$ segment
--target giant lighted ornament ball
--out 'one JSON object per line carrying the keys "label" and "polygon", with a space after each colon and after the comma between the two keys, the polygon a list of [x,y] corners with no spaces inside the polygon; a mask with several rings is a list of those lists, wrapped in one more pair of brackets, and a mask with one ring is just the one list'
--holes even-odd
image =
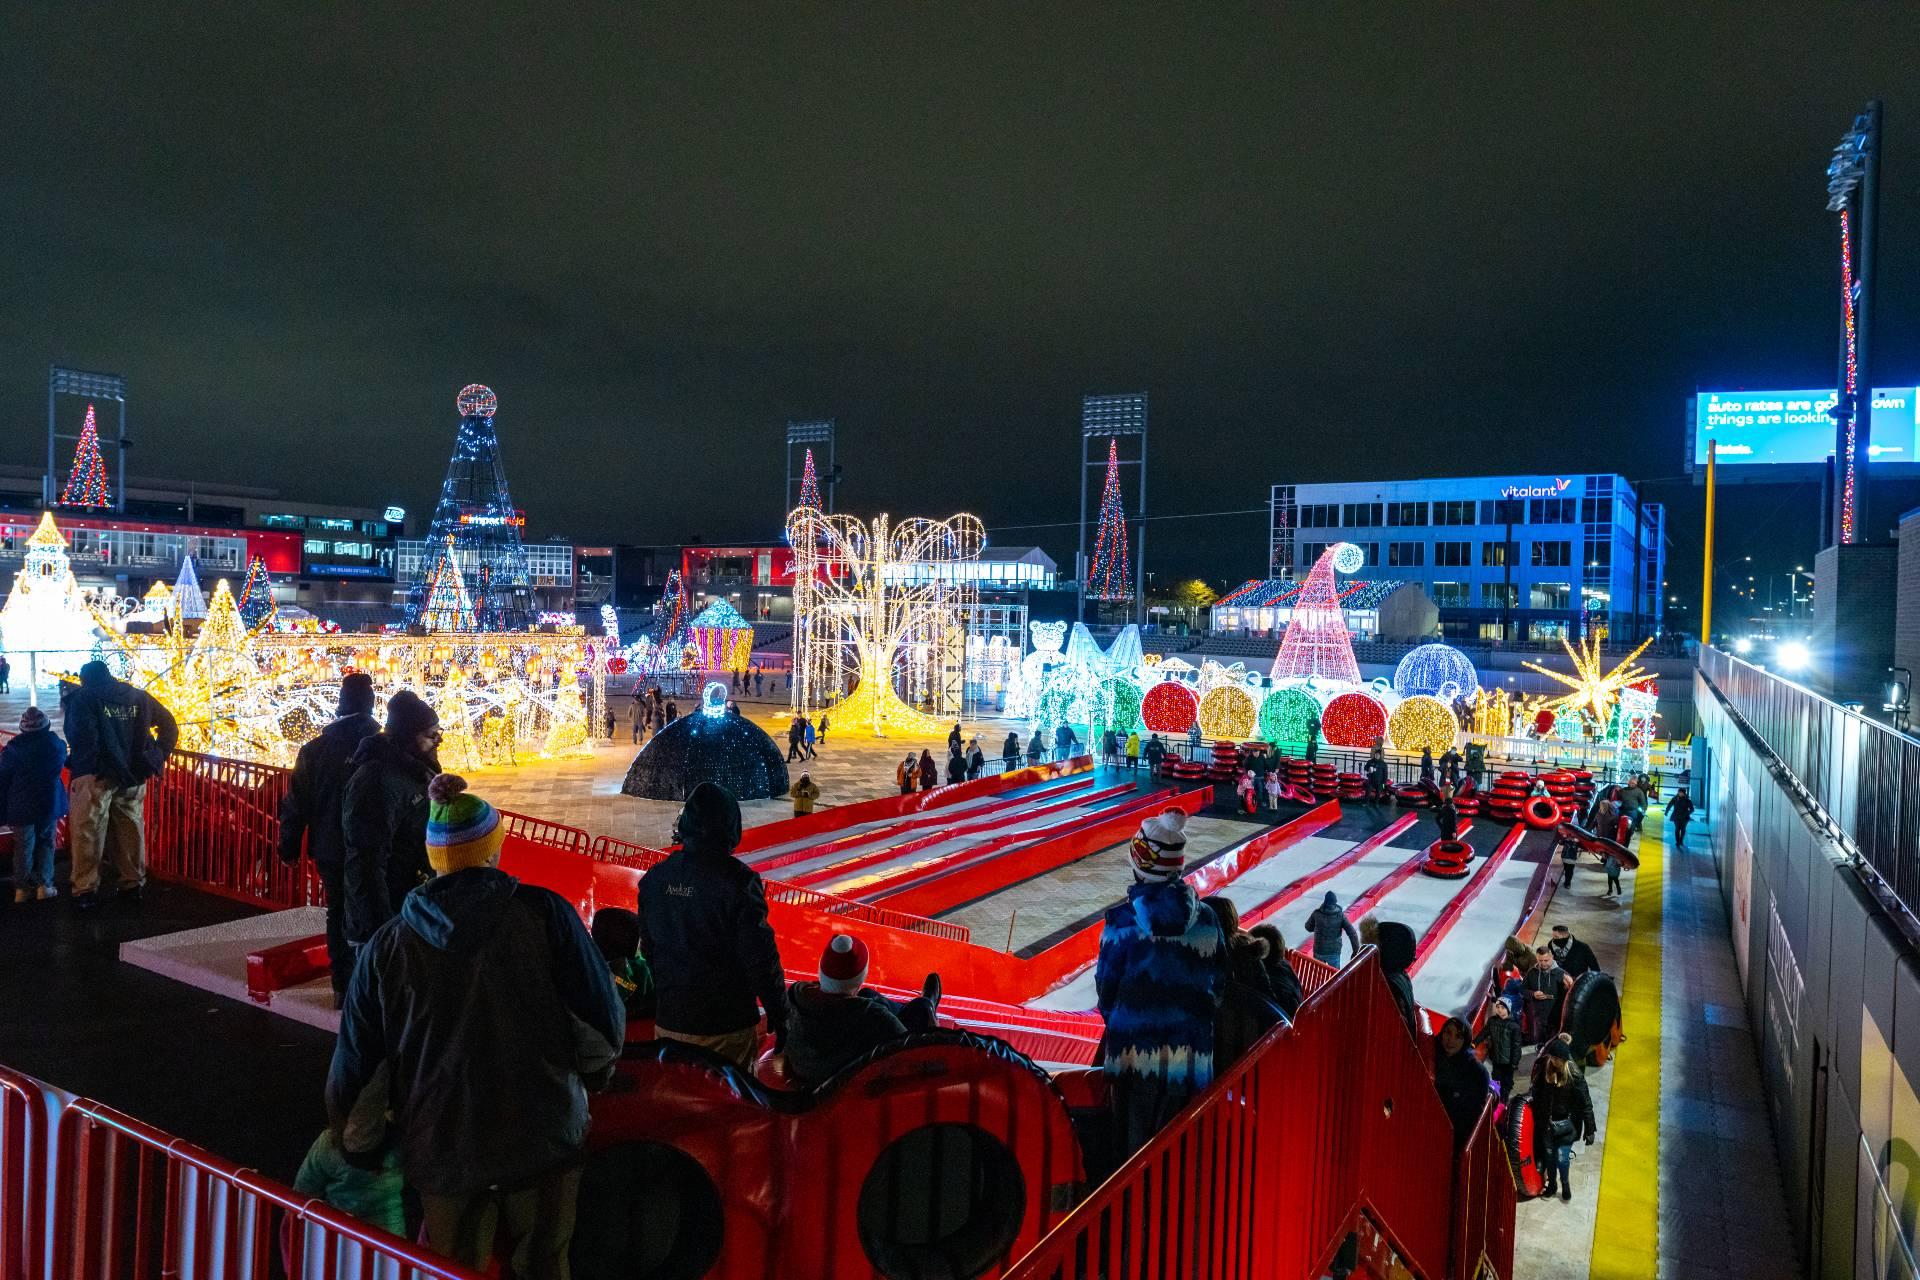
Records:
{"label": "giant lighted ornament ball", "polygon": [[1354,544],[1342,542],[1334,547],[1333,567],[1337,572],[1350,575],[1358,572],[1365,564],[1365,557],[1361,548]]}
{"label": "giant lighted ornament ball", "polygon": [[1429,695],[1416,695],[1402,701],[1389,718],[1388,737],[1393,749],[1415,754],[1425,748],[1437,756],[1455,744],[1459,727],[1453,712],[1447,704]]}
{"label": "giant lighted ornament ball", "polygon": [[1261,707],[1258,720],[1260,737],[1275,744],[1290,742],[1305,743],[1311,723],[1320,713],[1320,703],[1312,696],[1300,688],[1286,687],[1274,691],[1268,695]]}
{"label": "giant lighted ornament ball", "polygon": [[704,688],[699,711],[681,716],[655,735],[634,759],[620,788],[623,794],[651,799],[684,799],[703,781],[712,781],[742,800],[785,795],[790,785],[783,752],[762,728],[727,708],[727,687],[715,681]]}
{"label": "giant lighted ornament ball", "polygon": [[1198,706],[1193,692],[1183,684],[1173,681],[1164,681],[1150,688],[1142,701],[1141,712],[1144,724],[1150,731],[1160,733],[1186,733],[1197,720]]}
{"label": "giant lighted ornament ball", "polygon": [[1463,653],[1449,645],[1436,643],[1417,646],[1409,651],[1398,664],[1393,679],[1393,689],[1403,698],[1424,694],[1435,696],[1445,701],[1474,696],[1479,687],[1475,668]]}
{"label": "giant lighted ornament ball", "polygon": [[1211,738],[1246,739],[1253,736],[1257,720],[1257,709],[1253,696],[1241,685],[1223,685],[1210,690],[1200,702],[1198,715],[1202,733]]}
{"label": "giant lighted ornament ball", "polygon": [[1101,683],[1102,708],[1105,713],[1105,723],[1118,735],[1124,737],[1140,727],[1142,698],[1138,687],[1129,680],[1118,678],[1110,678]]}
{"label": "giant lighted ornament ball", "polygon": [[1322,714],[1322,730],[1328,745],[1348,747],[1371,747],[1375,739],[1386,737],[1389,716],[1384,705],[1374,697],[1358,692],[1347,692],[1330,700]]}
{"label": "giant lighted ornament ball", "polygon": [[497,410],[497,399],[491,388],[481,384],[469,384],[458,393],[456,400],[458,410],[462,417],[474,417],[491,418]]}

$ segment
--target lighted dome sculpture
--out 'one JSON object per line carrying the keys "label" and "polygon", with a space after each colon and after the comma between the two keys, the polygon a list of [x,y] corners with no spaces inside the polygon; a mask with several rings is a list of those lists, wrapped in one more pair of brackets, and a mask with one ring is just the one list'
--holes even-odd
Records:
{"label": "lighted dome sculpture", "polygon": [[786,795],[790,784],[783,751],[766,732],[742,716],[727,710],[727,688],[717,681],[706,685],[699,710],[678,718],[655,735],[632,762],[621,787],[622,794],[649,799],[684,800],[700,782],[715,782],[742,801]]}
{"label": "lighted dome sculpture", "polygon": [[491,418],[497,410],[497,398],[491,388],[481,384],[468,384],[456,396],[457,409],[462,417],[474,417]]}
{"label": "lighted dome sculpture", "polygon": [[1433,643],[1414,647],[1400,660],[1393,678],[1393,689],[1403,698],[1425,694],[1450,702],[1458,698],[1472,698],[1479,688],[1475,667],[1461,651],[1449,645]]}

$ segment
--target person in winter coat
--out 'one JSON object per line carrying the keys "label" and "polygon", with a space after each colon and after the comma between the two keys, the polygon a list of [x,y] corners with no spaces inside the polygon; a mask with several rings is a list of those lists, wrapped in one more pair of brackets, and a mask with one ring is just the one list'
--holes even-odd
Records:
{"label": "person in winter coat", "polygon": [[814,810],[814,805],[820,794],[819,785],[813,781],[807,771],[803,771],[790,789],[790,795],[793,801],[793,811],[795,818],[811,814]]}
{"label": "person in winter coat", "polygon": [[1166,744],[1158,734],[1154,734],[1148,740],[1143,749],[1147,762],[1150,777],[1158,775],[1167,750]]}
{"label": "person in winter coat", "polygon": [[1374,749],[1364,768],[1366,795],[1367,801],[1371,803],[1385,802],[1389,793],[1389,772],[1380,740],[1376,739]]}
{"label": "person in winter coat", "polygon": [[1076,738],[1070,726],[1063,722],[1056,727],[1055,736],[1056,760],[1063,762],[1071,759],[1077,743]]}
{"label": "person in winter coat", "polygon": [[966,781],[967,766],[965,757],[961,749],[956,748],[950,751],[946,767],[946,780],[948,784],[956,784]]}
{"label": "person in winter coat", "polygon": [[1488,1100],[1490,1084],[1487,1070],[1471,1050],[1471,1028],[1459,1017],[1448,1017],[1434,1040],[1434,1080],[1437,1091],[1453,1126],[1456,1148],[1464,1147]]}
{"label": "person in winter coat", "polygon": [[1267,972],[1268,984],[1275,1002],[1290,1020],[1294,1017],[1303,998],[1303,991],[1299,979],[1288,958],[1288,951],[1279,927],[1270,923],[1261,923],[1249,931],[1254,937],[1264,939],[1269,945],[1262,960]]}
{"label": "person in winter coat", "polygon": [[918,781],[920,790],[929,791],[939,784],[939,771],[929,750],[923,749],[918,762]]}
{"label": "person in winter coat", "polygon": [[565,1280],[588,1116],[587,1089],[609,1079],[626,1021],[607,966],[569,903],[551,891],[523,884],[496,868],[505,831],[497,810],[465,789],[464,779],[444,774],[432,778],[425,841],[434,879],[412,891],[367,943],[349,986],[325,1096],[335,1138],[346,1146],[348,1118],[384,1066],[405,1180],[420,1194],[427,1242],[434,1251],[477,1270],[491,1264],[497,1234],[506,1234],[511,1273],[526,1280]]}
{"label": "person in winter coat", "polygon": [[1416,956],[1416,939],[1410,927],[1400,922],[1382,921],[1376,925],[1375,944],[1379,950],[1381,966],[1396,1006],[1410,1034],[1417,1044],[1422,1038],[1422,1026],[1419,1010],[1408,971]]}
{"label": "person in winter coat", "polygon": [[363,742],[381,731],[373,712],[375,698],[372,678],[358,671],[342,678],[335,719],[299,750],[280,812],[279,858],[289,865],[297,865],[303,851],[310,857],[325,889],[326,940],[335,1009],[341,1006],[352,972],[355,957],[346,932],[346,843],[343,822],[343,803],[346,786],[353,769],[351,763]]}
{"label": "person in winter coat", "polygon": [[816,746],[817,732],[814,724],[810,718],[803,716],[802,721],[803,734],[802,745],[806,758],[815,760],[819,758]]}
{"label": "person in winter coat", "polygon": [[1129,733],[1125,745],[1125,755],[1127,763],[1127,768],[1130,773],[1137,772],[1141,749],[1140,733],[1136,730]]}
{"label": "person in winter coat", "polygon": [[1620,806],[1621,815],[1627,817],[1632,833],[1638,833],[1641,828],[1648,802],[1646,792],[1638,778],[1630,779],[1627,786],[1621,791]]}
{"label": "person in winter coat", "polygon": [[1667,816],[1674,826],[1676,847],[1684,847],[1686,830],[1691,820],[1696,807],[1688,791],[1683,789],[1677,792],[1667,806]]}
{"label": "person in winter coat", "polygon": [[1026,757],[1028,765],[1035,766],[1043,762],[1044,758],[1044,741],[1041,733],[1036,732],[1030,736]]}
{"label": "person in winter coat", "polygon": [[1279,770],[1269,770],[1266,775],[1264,787],[1266,800],[1266,807],[1269,811],[1277,810],[1281,799],[1283,784]]}
{"label": "person in winter coat", "polygon": [[1003,772],[1013,772],[1018,766],[1021,753],[1019,741],[1015,733],[1010,731],[1007,736],[1003,745],[1001,756],[1003,763]]}
{"label": "person in winter coat", "polygon": [[45,712],[31,706],[20,716],[20,732],[0,748],[0,818],[13,828],[14,860],[14,903],[55,898],[53,878],[54,836],[57,820],[68,811],[67,794],[60,777],[69,753],[65,742],[52,730]]}
{"label": "person in winter coat", "polygon": [[436,713],[416,694],[403,688],[389,699],[386,726],[377,734],[363,738],[351,759],[352,770],[343,791],[341,819],[344,844],[345,935],[350,945],[361,947],[398,911],[407,894],[432,875],[425,845],[429,808],[428,785],[439,772],[437,749],[442,737]]}
{"label": "person in winter coat", "polygon": [[1228,981],[1222,991],[1222,1001],[1216,1013],[1214,1054],[1217,1068],[1237,1060],[1276,1024],[1285,1020],[1274,995],[1264,962],[1269,943],[1240,929],[1237,909],[1229,898],[1222,895],[1201,899],[1202,908],[1211,912],[1219,923],[1226,943]]}
{"label": "person in winter coat", "polygon": [[1321,729],[1321,721],[1316,714],[1308,722],[1304,758],[1310,764],[1316,762]]}
{"label": "person in winter coat", "polygon": [[622,908],[600,907],[594,914],[589,934],[606,964],[627,1019],[650,1018],[655,1014],[656,1002],[650,967],[640,953],[640,925],[637,913]]}
{"label": "person in winter coat", "polygon": [[1433,787],[1435,783],[1435,767],[1430,747],[1422,746],[1419,770],[1419,779],[1422,786],[1429,788]]}
{"label": "person in winter coat", "polygon": [[1266,940],[1240,928],[1238,911],[1231,899],[1222,894],[1202,899],[1202,904],[1214,913],[1228,946],[1228,971],[1230,979],[1270,999],[1274,998],[1274,990],[1265,964],[1270,945]]}
{"label": "person in winter coat", "polygon": [[1448,841],[1456,840],[1459,824],[1459,815],[1454,799],[1454,793],[1450,787],[1442,786],[1440,793],[1440,801],[1435,811],[1435,819],[1441,838]]}
{"label": "person in winter coat", "polygon": [[759,874],[734,856],[742,832],[739,803],[728,791],[711,782],[702,782],[692,791],[674,825],[678,848],[642,878],[638,894],[643,954],[652,969],[657,995],[656,1035],[703,1047],[750,1070],[757,1056],[761,1008],[777,1046],[784,1044],[787,1030],[785,980]]}
{"label": "person in winter coat", "polygon": [[938,973],[928,973],[920,996],[898,1003],[864,985],[870,964],[867,945],[849,934],[834,934],[821,956],[817,981],[794,983],[788,993],[790,1018],[784,1060],[788,1075],[797,1083],[814,1088],[878,1046],[913,1033],[936,1029],[941,985]]}
{"label": "person in winter coat", "polygon": [[76,905],[85,910],[96,904],[102,858],[111,857],[117,876],[119,894],[137,902],[145,881],[144,802],[147,781],[160,773],[178,741],[178,729],[172,714],[147,692],[114,678],[105,663],[94,659],[80,667],[78,687],[64,705],[71,811],[69,847],[72,860],[71,879]]}
{"label": "person in winter coat", "polygon": [[918,770],[917,759],[912,753],[908,753],[904,760],[896,766],[896,780],[900,795],[907,795],[913,792]]}
{"label": "person in winter coat", "polygon": [[1529,1039],[1536,1043],[1551,1039],[1559,1030],[1562,1001],[1572,981],[1556,963],[1549,946],[1536,947],[1534,966],[1525,975],[1524,984],[1528,1005],[1526,1023]]}
{"label": "person in winter coat", "polygon": [[1562,875],[1561,884],[1563,888],[1571,888],[1582,851],[1577,840],[1566,836],[1559,841],[1558,850]]}
{"label": "person in winter coat", "polygon": [[1198,761],[1203,739],[1202,732],[1197,719],[1189,727],[1187,734],[1189,750],[1189,759]]}
{"label": "person in winter coat", "polygon": [[791,719],[787,735],[789,746],[784,762],[791,763],[804,759],[803,743],[804,737],[803,719],[798,714]]}
{"label": "person in winter coat", "polygon": [[1214,1075],[1214,1015],[1228,976],[1225,938],[1215,915],[1203,907],[1182,876],[1185,860],[1184,812],[1169,810],[1144,821],[1130,846],[1134,881],[1125,900],[1106,912],[1095,971],[1097,1005],[1105,1022],[1102,1057],[1119,1158],[1124,1159],[1151,1138],[1192,1096],[1208,1087]]}
{"label": "person in winter coat", "polygon": [[1482,1030],[1473,1040],[1475,1046],[1485,1044],[1487,1048],[1486,1063],[1503,1099],[1512,1101],[1514,1077],[1522,1055],[1521,1030],[1505,999],[1497,996],[1489,1004],[1487,1018]]}
{"label": "person in winter coat", "polygon": [[1570,1047],[1562,1037],[1550,1040],[1535,1062],[1531,1091],[1536,1162],[1545,1174],[1544,1196],[1552,1196],[1557,1188],[1562,1202],[1571,1200],[1570,1169],[1574,1141],[1583,1140],[1590,1147],[1598,1131],[1587,1081],[1572,1068]]}
{"label": "person in winter coat", "polygon": [[349,1159],[330,1127],[322,1130],[310,1147],[295,1176],[292,1188],[302,1195],[316,1199],[367,1224],[405,1238],[404,1179],[400,1171],[397,1150],[390,1144],[383,1144],[372,1151]]}
{"label": "person in winter coat", "polygon": [[1461,756],[1455,747],[1449,746],[1443,753],[1438,762],[1439,778],[1442,785],[1450,788],[1457,785],[1461,761]]}
{"label": "person in winter coat", "polygon": [[1117,767],[1120,747],[1118,736],[1112,729],[1108,728],[1102,732],[1100,742],[1102,767]]}
{"label": "person in winter coat", "polygon": [[984,751],[977,735],[970,740],[967,755],[966,774],[967,780],[977,780],[983,776],[985,763]]}
{"label": "person in winter coat", "polygon": [[1555,961],[1569,978],[1576,980],[1586,973],[1600,968],[1596,957],[1590,946],[1572,935],[1569,927],[1563,923],[1552,926],[1549,949]]}
{"label": "person in winter coat", "polygon": [[1361,946],[1361,939],[1340,904],[1336,893],[1330,890],[1324,894],[1322,903],[1307,918],[1305,926],[1312,934],[1313,956],[1323,963],[1338,967],[1341,963],[1343,935],[1356,954]]}

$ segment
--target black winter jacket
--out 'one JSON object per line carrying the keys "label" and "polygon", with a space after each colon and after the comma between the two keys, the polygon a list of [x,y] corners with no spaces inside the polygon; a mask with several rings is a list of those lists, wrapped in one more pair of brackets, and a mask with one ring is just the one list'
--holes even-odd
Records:
{"label": "black winter jacket", "polygon": [[638,894],[642,952],[655,976],[658,1026],[692,1035],[722,1035],[755,1025],[764,1006],[769,1028],[778,1037],[784,1036],[787,1019],[784,973],[771,927],[760,875],[727,851],[683,846],[643,875]]}
{"label": "black winter jacket", "polygon": [[822,991],[817,982],[799,982],[789,989],[790,1028],[784,1053],[788,1074],[798,1083],[815,1087],[872,1049],[909,1033],[888,1000],[865,987],[855,996],[835,996]]}
{"label": "black winter jacket", "polygon": [[1569,976],[1577,980],[1586,973],[1600,969],[1596,956],[1588,944],[1577,938],[1570,938],[1566,948],[1561,948],[1550,943],[1550,947],[1560,968]]}
{"label": "black winter jacket", "polygon": [[289,865],[299,862],[304,836],[306,851],[317,866],[336,872],[345,865],[347,852],[342,819],[342,803],[347,782],[353,772],[352,761],[362,742],[379,732],[379,722],[368,712],[338,717],[298,751],[288,791],[281,804],[279,856]]}
{"label": "black winter jacket", "polygon": [[424,848],[428,812],[427,786],[437,771],[434,763],[417,755],[383,732],[363,739],[352,759],[353,769],[344,789],[341,816],[344,843],[345,925],[348,941],[361,946],[396,913],[409,892],[432,876]]}
{"label": "black winter jacket", "polygon": [[1590,1143],[1596,1134],[1597,1128],[1588,1085],[1578,1072],[1570,1074],[1567,1085],[1556,1087],[1547,1082],[1543,1070],[1536,1066],[1532,1081],[1531,1094],[1534,1111],[1534,1145],[1537,1154],[1543,1157],[1553,1148],[1552,1136],[1553,1120],[1572,1120],[1577,1137]]}
{"label": "black winter jacket", "polygon": [[1283,949],[1271,947],[1263,961],[1266,970],[1269,988],[1275,1003],[1290,1020],[1294,1017],[1303,998],[1303,991],[1298,977]]}
{"label": "black winter jacket", "polygon": [[1445,1054],[1436,1038],[1434,1052],[1434,1076],[1436,1089],[1453,1126],[1456,1145],[1464,1145],[1486,1104],[1491,1085],[1487,1070],[1467,1047],[1454,1054]]}
{"label": "black winter jacket", "polygon": [[70,777],[99,776],[118,788],[138,785],[159,774],[178,741],[178,727],[171,713],[147,692],[107,675],[83,680],[64,706],[64,725],[69,749],[68,766]]}
{"label": "black winter jacket", "polygon": [[576,1156],[587,1134],[588,1112],[584,1077],[609,1069],[624,1036],[625,1017],[606,965],[571,907],[559,896],[490,868],[471,868],[437,878],[408,895],[397,917],[378,930],[363,952],[347,994],[325,1097],[336,1132],[380,1065],[388,1065],[391,1106],[397,1118],[401,1164],[409,1184],[428,1194],[451,1195],[526,1184]]}
{"label": "black winter jacket", "polygon": [[1474,1039],[1474,1045],[1488,1044],[1488,1063],[1497,1068],[1517,1067],[1522,1055],[1522,1035],[1517,1015],[1504,1018],[1488,1017],[1482,1030]]}
{"label": "black winter jacket", "polygon": [[21,732],[0,748],[0,820],[14,826],[35,826],[50,819],[56,819],[68,812],[67,792],[61,781],[61,771],[68,757],[67,745],[50,729]]}

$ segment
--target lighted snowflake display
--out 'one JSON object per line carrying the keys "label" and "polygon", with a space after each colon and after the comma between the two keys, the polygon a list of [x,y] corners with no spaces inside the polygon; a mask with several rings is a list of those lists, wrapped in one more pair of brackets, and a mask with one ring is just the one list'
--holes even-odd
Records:
{"label": "lighted snowflake display", "polygon": [[1432,695],[1449,702],[1457,698],[1474,697],[1479,688],[1476,671],[1469,659],[1459,650],[1448,645],[1435,643],[1416,646],[1402,658],[1393,676],[1393,689],[1403,698],[1421,694]]}
{"label": "lighted snowflake display", "polygon": [[497,410],[497,399],[491,388],[481,384],[468,384],[457,394],[456,403],[458,411],[463,418],[472,417],[491,418]]}
{"label": "lighted snowflake display", "polygon": [[1412,753],[1428,748],[1436,757],[1455,744],[1459,729],[1458,722],[1449,706],[1438,699],[1427,695],[1416,695],[1402,701],[1389,718],[1388,727],[1389,743],[1395,750]]}
{"label": "lighted snowflake display", "polygon": [[1257,721],[1257,708],[1254,698],[1243,685],[1231,684],[1214,687],[1201,700],[1198,713],[1202,732],[1212,738],[1245,739],[1253,736]]}

